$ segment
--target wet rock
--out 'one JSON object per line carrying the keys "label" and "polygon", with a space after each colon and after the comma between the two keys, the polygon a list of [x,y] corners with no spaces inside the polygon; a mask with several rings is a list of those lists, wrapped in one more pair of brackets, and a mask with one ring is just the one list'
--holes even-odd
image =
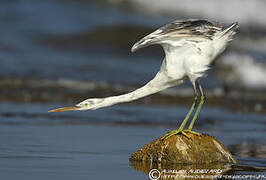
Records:
{"label": "wet rock", "polygon": [[224,163],[231,163],[235,164],[237,161],[221,142],[219,142],[216,138],[206,134],[199,135],[191,134],[193,133],[188,133],[189,138],[181,134],[175,135],[163,140],[159,138],[144,146],[140,149],[132,154],[130,158],[130,162],[139,161],[145,163],[150,162],[154,163],[171,164],[175,163],[180,164],[201,164]]}

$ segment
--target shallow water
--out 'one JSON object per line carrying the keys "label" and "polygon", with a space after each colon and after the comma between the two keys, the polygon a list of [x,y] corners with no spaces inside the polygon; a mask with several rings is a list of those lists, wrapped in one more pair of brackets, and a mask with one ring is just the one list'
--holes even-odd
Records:
{"label": "shallow water", "polygon": [[[44,113],[50,108],[51,104],[23,104],[1,103],[0,122],[0,160],[0,174],[7,179],[17,179],[18,177],[24,179],[74,179],[82,179],[86,178],[103,179],[110,177],[118,179],[147,179],[147,175],[141,172],[134,170],[130,165],[129,158],[132,152],[168,131],[176,127],[176,123],[180,122],[186,110],[184,107],[174,107],[134,105],[121,105],[96,111],[65,113],[58,114]],[[255,171],[251,168],[263,169],[266,165],[266,128],[263,115],[243,115],[229,112],[224,110],[205,108],[197,123],[198,131],[207,133],[216,137],[227,146],[245,168],[236,167],[233,174],[265,174],[266,170]]]}
{"label": "shallow water", "polygon": [[[0,1],[0,63],[0,175],[5,179],[117,179],[148,179],[147,175],[131,166],[129,159],[130,155],[139,148],[170,130],[175,129],[187,112],[192,99],[192,93],[189,83],[185,83],[184,89],[164,91],[161,95],[150,97],[136,103],[124,104],[95,111],[60,113],[46,113],[50,109],[77,102],[86,97],[96,96],[100,97],[128,92],[150,80],[159,69],[163,53],[159,47],[152,47],[130,55],[130,49],[133,44],[146,33],[174,19],[166,16],[162,17],[140,14],[124,4],[116,6],[104,2],[90,1],[60,1],[52,0],[42,1],[34,0],[25,2],[19,1]],[[264,77],[264,65],[256,62],[265,63],[266,55],[263,48],[266,43],[265,38],[257,39],[258,35],[266,36],[263,26],[254,26],[250,35],[248,26],[244,23],[239,37],[229,50],[230,53],[220,59],[230,63],[243,58],[247,59],[239,71],[225,72],[221,71],[222,80],[216,77],[214,72],[220,70],[216,67],[203,82],[207,90],[208,100],[195,126],[197,131],[210,134],[216,137],[227,146],[240,162],[241,166],[234,167],[228,174],[266,174],[266,126],[265,109],[266,105],[265,90],[260,82],[265,81],[250,82],[254,77],[247,81],[238,79],[231,81],[233,77],[238,77],[246,68],[245,63],[253,70],[247,75],[258,77],[257,68],[260,67],[260,77]],[[222,89],[230,83],[236,85],[226,90]],[[253,87],[249,89],[252,83]]]}

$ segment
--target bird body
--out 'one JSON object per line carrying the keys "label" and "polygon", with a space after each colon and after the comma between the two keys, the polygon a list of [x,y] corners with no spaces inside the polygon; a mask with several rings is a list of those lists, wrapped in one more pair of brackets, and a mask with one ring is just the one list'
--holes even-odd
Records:
{"label": "bird body", "polygon": [[165,54],[165,71],[167,71],[169,77],[173,79],[180,80],[187,76],[192,82],[205,75],[203,74],[208,70],[210,65],[217,55],[223,52],[229,41],[231,41],[232,37],[235,33],[236,23],[232,24],[231,26],[224,30],[223,31],[220,24],[214,23],[209,22],[205,20],[188,20],[186,21],[175,21],[159,29],[147,36],[142,39],[133,46],[132,51],[133,52],[140,48],[146,47],[146,46],[154,44],[159,44],[163,47]]}
{"label": "bird body", "polygon": [[132,101],[158,92],[170,87],[173,87],[183,83],[186,78],[189,78],[193,86],[195,94],[195,99],[192,106],[185,119],[182,123],[179,129],[169,134],[170,135],[177,133],[182,132],[185,125],[195,107],[198,105],[198,109],[196,111],[188,130],[191,130],[202,106],[204,102],[205,98],[202,88],[198,80],[205,75],[205,74],[215,57],[224,51],[227,45],[232,39],[236,29],[238,26],[236,22],[224,29],[223,29],[221,25],[217,23],[204,20],[194,20],[190,19],[183,21],[175,21],[162,27],[150,34],[146,36],[136,43],[134,45],[130,51],[134,52],[139,49],[150,45],[157,44],[161,45],[163,48],[165,53],[165,57],[162,63],[160,70],[152,80],[142,87],[132,92],[126,94],[104,98],[90,98],[85,100],[73,107],[68,107],[51,110],[51,112],[56,112],[74,110],[92,110],[120,103]]}

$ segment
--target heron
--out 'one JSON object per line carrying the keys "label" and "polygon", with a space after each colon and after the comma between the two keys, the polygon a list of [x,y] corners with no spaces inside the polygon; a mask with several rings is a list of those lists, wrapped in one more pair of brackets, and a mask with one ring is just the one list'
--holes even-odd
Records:
{"label": "heron", "polygon": [[[224,28],[220,23],[212,21],[196,19],[188,19],[186,20],[176,20],[158,29],[140,40],[134,44],[131,50],[133,52],[137,51],[138,49],[157,44],[161,45],[165,54],[162,64],[159,71],[155,76],[155,77],[142,87],[128,93],[120,95],[103,98],[89,98],[71,107],[65,107],[51,110],[48,112],[74,111],[87,110],[93,110],[121,103],[128,102],[153,94],[171,87],[177,86],[183,83],[187,79],[189,79],[192,85],[194,93],[194,100],[188,112],[178,129],[169,132],[162,138],[164,139],[180,133],[186,136],[189,132],[197,135],[201,134],[192,130],[195,122],[201,110],[206,98],[200,80],[201,78],[206,76],[206,72],[210,69],[210,66],[217,56],[222,53],[233,39],[233,37],[238,27],[238,23],[236,22]],[[185,129],[187,123],[193,113],[189,126]]]}

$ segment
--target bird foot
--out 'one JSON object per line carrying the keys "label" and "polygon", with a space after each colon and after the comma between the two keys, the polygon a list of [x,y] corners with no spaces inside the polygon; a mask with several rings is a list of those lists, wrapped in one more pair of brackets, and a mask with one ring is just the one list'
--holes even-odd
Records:
{"label": "bird foot", "polygon": [[178,130],[174,130],[167,133],[160,139],[163,140],[164,140],[174,135],[176,135],[180,133],[188,138],[192,138],[186,133],[189,133],[200,136],[201,134],[194,131],[188,130],[184,130],[176,129]]}
{"label": "bird foot", "polygon": [[190,130],[182,130],[184,131],[182,132],[189,133],[200,136],[201,134],[197,132]]}
{"label": "bird foot", "polygon": [[186,137],[190,137],[182,130],[178,129],[171,131],[165,134],[161,139],[164,140],[174,135],[176,135],[180,133],[186,136]]}

